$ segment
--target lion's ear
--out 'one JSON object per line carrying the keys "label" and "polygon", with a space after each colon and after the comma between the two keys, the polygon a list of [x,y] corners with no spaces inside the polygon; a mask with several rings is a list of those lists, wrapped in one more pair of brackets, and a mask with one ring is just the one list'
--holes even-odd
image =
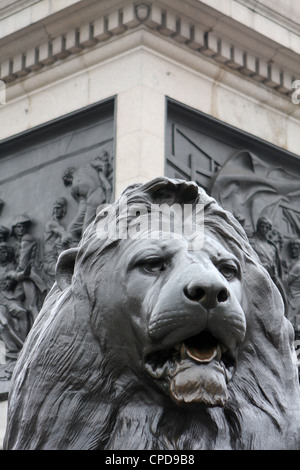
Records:
{"label": "lion's ear", "polygon": [[62,291],[68,287],[71,283],[72,277],[73,275],[76,256],[78,252],[78,248],[72,248],[62,252],[59,257],[57,262],[56,269],[56,281],[59,287]]}

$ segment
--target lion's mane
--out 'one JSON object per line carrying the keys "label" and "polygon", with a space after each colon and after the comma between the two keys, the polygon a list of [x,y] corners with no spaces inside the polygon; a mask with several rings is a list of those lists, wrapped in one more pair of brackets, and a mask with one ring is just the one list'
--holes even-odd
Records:
{"label": "lion's mane", "polygon": [[119,241],[100,240],[96,233],[103,216],[101,212],[84,233],[76,258],[73,280],[62,292],[56,283],[47,298],[37,320],[28,337],[14,372],[9,400],[8,422],[4,445],[6,449],[252,449],[299,449],[300,397],[296,370],[292,355],[293,334],[291,325],[285,316],[281,296],[252,249],[243,229],[233,216],[224,210],[201,189],[190,183],[164,178],[159,178],[150,182],[128,188],[114,205],[114,209],[125,196],[128,205],[140,202],[151,204],[161,189],[172,187],[184,199],[193,198],[195,203],[204,203],[205,230],[214,234],[226,248],[237,256],[243,266],[244,282],[244,294],[248,301],[245,313],[247,324],[246,338],[239,350],[236,373],[228,386],[229,400],[224,408],[186,407],[175,406],[168,397],[153,394],[142,376],[130,367],[124,368],[113,354],[101,354],[98,337],[105,326],[101,321],[101,301],[87,286],[89,280],[105,276],[105,270],[120,245]]}

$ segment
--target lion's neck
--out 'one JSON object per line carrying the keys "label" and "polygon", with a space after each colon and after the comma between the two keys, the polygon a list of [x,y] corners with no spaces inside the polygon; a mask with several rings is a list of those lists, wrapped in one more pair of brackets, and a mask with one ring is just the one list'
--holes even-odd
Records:
{"label": "lion's neck", "polygon": [[155,405],[141,406],[136,403],[126,405],[118,414],[112,431],[109,439],[106,445],[106,449],[114,450],[145,449],[177,450],[182,449],[214,449],[218,447],[222,449],[231,449],[229,440],[230,432],[222,411],[218,415],[212,416],[209,410],[199,408],[197,412],[191,409],[179,408],[169,404],[164,407]]}

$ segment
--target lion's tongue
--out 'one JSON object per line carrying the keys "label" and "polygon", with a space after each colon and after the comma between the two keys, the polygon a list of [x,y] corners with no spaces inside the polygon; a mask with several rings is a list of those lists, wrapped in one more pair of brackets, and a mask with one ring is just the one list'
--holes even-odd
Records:
{"label": "lion's tongue", "polygon": [[228,399],[226,381],[223,368],[218,361],[210,361],[209,363],[197,364],[188,358],[180,361],[172,375],[169,386],[170,395],[177,404],[190,403],[202,403],[208,406],[224,406]]}
{"label": "lion's tongue", "polygon": [[224,406],[227,400],[227,391],[226,380],[223,367],[220,362],[221,354],[221,347],[218,340],[207,331],[202,332],[184,341],[180,346],[180,359],[177,363],[175,369],[171,375],[170,379],[170,395],[177,404],[198,402],[211,406]]}

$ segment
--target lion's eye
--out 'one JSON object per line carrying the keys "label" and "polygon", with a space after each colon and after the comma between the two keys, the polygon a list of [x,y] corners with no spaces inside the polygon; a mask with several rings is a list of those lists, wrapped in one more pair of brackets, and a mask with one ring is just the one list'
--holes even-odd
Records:
{"label": "lion's eye", "polygon": [[165,270],[166,265],[164,260],[157,258],[154,259],[148,260],[141,263],[140,264],[140,265],[145,272],[150,273],[158,273]]}
{"label": "lion's eye", "polygon": [[236,277],[238,272],[236,267],[232,265],[222,265],[219,269],[219,270],[224,277],[228,280],[231,280]]}

